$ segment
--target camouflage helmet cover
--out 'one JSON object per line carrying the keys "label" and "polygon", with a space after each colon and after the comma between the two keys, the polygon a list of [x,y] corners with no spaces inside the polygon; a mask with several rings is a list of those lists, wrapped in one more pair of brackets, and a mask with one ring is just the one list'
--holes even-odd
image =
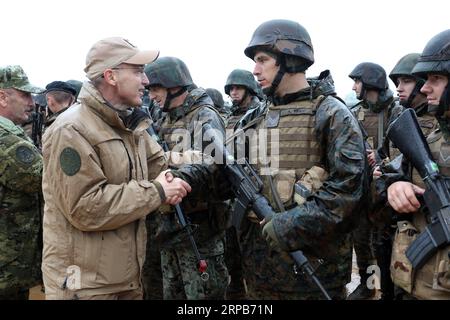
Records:
{"label": "camouflage helmet cover", "polygon": [[29,81],[27,76],[21,66],[17,65],[9,65],[7,66],[0,67],[0,89],[6,89],[11,88],[30,93],[39,94],[45,90],[31,84]]}
{"label": "camouflage helmet cover", "polygon": [[244,51],[245,55],[252,60],[258,47],[266,47],[272,51],[290,56],[298,57],[303,59],[306,69],[314,63],[314,55],[312,43],[309,34],[305,28],[297,22],[289,20],[278,19],[264,22],[255,30],[249,44]]}
{"label": "camouflage helmet cover", "polygon": [[174,57],[162,57],[147,65],[146,65],[144,70],[149,80],[149,86],[161,86],[165,88],[184,87],[194,85],[189,71],[185,63],[181,59]]}
{"label": "camouflage helmet cover", "polygon": [[450,74],[450,29],[446,30],[441,32],[436,35],[430,40],[429,40],[424,49],[418,60],[418,62],[413,69],[412,73],[423,78],[426,73],[433,72],[439,73]]}
{"label": "camouflage helmet cover", "polygon": [[258,86],[256,81],[252,73],[249,71],[241,69],[234,69],[229,75],[227,79],[226,84],[224,87],[224,90],[227,95],[231,94],[230,93],[231,86],[236,85],[242,86],[246,87],[250,92],[251,90],[252,95],[256,95],[258,92]]}
{"label": "camouflage helmet cover", "polygon": [[364,62],[357,65],[349,75],[350,78],[354,80],[359,79],[367,88],[371,88],[381,90],[385,90],[389,88],[388,84],[385,70],[379,65],[374,63],[368,62]]}
{"label": "camouflage helmet cover", "polygon": [[411,53],[402,57],[397,63],[394,67],[389,75],[390,79],[396,84],[397,84],[398,77],[403,76],[407,76],[415,78],[415,77],[416,76],[412,75],[412,71],[420,56],[420,54],[418,53]]}

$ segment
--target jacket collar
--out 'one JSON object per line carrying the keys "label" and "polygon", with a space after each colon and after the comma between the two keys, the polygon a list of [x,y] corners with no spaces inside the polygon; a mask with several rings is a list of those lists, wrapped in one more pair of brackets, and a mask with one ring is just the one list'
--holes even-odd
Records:
{"label": "jacket collar", "polygon": [[15,125],[11,120],[2,116],[0,116],[0,127],[9,132],[16,135],[25,135],[25,133],[23,129],[19,126]]}
{"label": "jacket collar", "polygon": [[[88,82],[84,82],[81,90],[79,96],[79,100],[85,105],[89,108],[95,113],[102,119],[111,126],[119,128],[123,130],[128,130],[125,126],[119,114],[119,112],[112,108],[112,106],[106,101],[98,90],[98,89],[94,87],[92,83]],[[125,110],[127,111],[123,111],[125,117],[131,111]]]}

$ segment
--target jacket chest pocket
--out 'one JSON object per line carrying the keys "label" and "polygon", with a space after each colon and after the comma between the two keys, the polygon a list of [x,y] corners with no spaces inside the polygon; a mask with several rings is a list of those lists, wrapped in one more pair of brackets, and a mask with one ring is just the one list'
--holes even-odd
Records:
{"label": "jacket chest pocket", "polygon": [[115,184],[119,184],[130,181],[133,176],[133,172],[134,168],[131,151],[127,149],[122,139],[109,139],[111,140],[104,141],[97,144],[96,149],[102,165],[103,172],[108,179],[108,183]]}

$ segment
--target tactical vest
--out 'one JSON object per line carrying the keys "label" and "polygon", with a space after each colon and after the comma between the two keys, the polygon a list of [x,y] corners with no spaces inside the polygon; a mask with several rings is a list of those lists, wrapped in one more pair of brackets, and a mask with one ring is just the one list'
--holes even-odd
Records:
{"label": "tactical vest", "polygon": [[[161,139],[167,143],[169,150],[173,150],[176,144],[183,142],[180,140],[184,137],[180,135],[184,133],[189,133],[189,138],[193,140],[192,130],[192,126],[191,124],[194,117],[200,111],[199,106],[193,106],[184,116],[172,122],[169,115],[167,115],[161,125],[159,133]],[[192,141],[190,141],[188,146],[190,149],[192,145]]]}
{"label": "tactical vest", "polygon": [[[294,200],[294,183],[301,178],[305,171],[314,166],[320,166],[321,160],[321,148],[315,135],[316,113],[317,108],[325,97],[320,96],[313,100],[295,101],[285,105],[270,105],[267,112],[256,127],[255,133],[258,137],[258,143],[249,143],[249,150],[250,154],[249,161],[254,164],[261,176],[264,184],[263,194],[268,199],[273,208],[277,208],[271,185],[270,179],[274,179],[272,184],[277,191],[285,207],[291,205]],[[266,129],[268,134],[261,134],[260,129]],[[261,137],[267,137],[267,141],[261,141]],[[255,165],[254,162],[256,155],[258,159]]]}
{"label": "tactical vest", "polygon": [[[449,261],[450,249],[450,245],[441,249],[433,256],[429,259],[421,269],[417,270],[413,270],[411,277],[411,284],[410,286],[412,295],[420,299],[450,299],[450,265]],[[438,165],[441,174],[450,177],[450,142],[446,141],[441,131],[439,129],[428,135],[427,140],[434,159]],[[423,211],[413,214],[411,229],[419,233],[424,231],[426,226],[430,221]],[[424,183],[417,171],[413,168],[412,177],[412,182],[417,185],[424,187]],[[428,124],[431,125],[433,119],[429,119]],[[417,234],[409,239],[414,240]]]}
{"label": "tactical vest", "polygon": [[230,115],[227,119],[227,122],[226,129],[234,129],[234,128],[236,124],[245,114],[245,112],[242,112],[238,114],[234,114]]}
{"label": "tactical vest", "polygon": [[[175,147],[182,142],[184,151],[194,149],[201,150],[201,145],[196,148],[193,143],[202,143],[201,132],[197,133],[194,133],[194,122],[199,120],[198,114],[202,108],[199,107],[207,107],[217,113],[215,109],[206,105],[202,106],[192,106],[184,116],[172,122],[169,115],[164,119],[159,132],[161,139],[166,142],[170,151],[174,150]],[[206,202],[197,203],[195,207],[191,207],[189,202],[185,201],[183,203],[187,214],[188,213],[207,210],[208,207]]]}
{"label": "tactical vest", "polygon": [[[357,110],[354,110],[354,113],[357,118],[362,124],[367,134],[367,141],[373,149],[377,149],[381,146],[382,140],[380,143],[378,138],[379,136],[384,137],[388,124],[388,108],[384,109],[378,113],[373,112],[360,106]],[[382,126],[379,126],[380,119],[384,119],[383,120]],[[379,135],[378,131],[381,127],[383,132],[382,131]]]}
{"label": "tactical vest", "polygon": [[[213,201],[213,203],[186,199],[181,202],[181,207],[185,215],[194,226],[200,228],[194,234],[194,238],[199,242],[207,241],[213,236],[226,229],[229,223],[229,217],[227,216],[228,204],[224,202]],[[177,144],[182,143],[184,150],[201,150],[201,145],[202,141],[201,136],[202,132],[194,132],[194,122],[199,120],[199,112],[206,107],[218,114],[214,108],[207,105],[197,105],[192,107],[181,117],[172,122],[168,113],[161,125],[159,136],[167,143],[169,150],[182,151],[177,149]],[[190,246],[189,242],[186,238],[186,232],[182,230],[174,213],[172,206],[169,213],[161,214],[158,222],[159,226],[155,236],[162,246]],[[165,210],[165,206],[161,207]],[[189,139],[189,141],[182,140]]]}

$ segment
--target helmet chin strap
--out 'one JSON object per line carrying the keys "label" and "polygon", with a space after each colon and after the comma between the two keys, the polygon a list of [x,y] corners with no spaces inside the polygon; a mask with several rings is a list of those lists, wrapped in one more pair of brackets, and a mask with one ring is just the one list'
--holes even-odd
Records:
{"label": "helmet chin strap", "polygon": [[246,100],[249,95],[248,93],[248,89],[246,88],[245,87],[245,91],[243,96],[242,99],[238,100],[234,100],[233,99],[232,104],[235,108],[237,106],[242,107],[242,105]]}
{"label": "helmet chin strap", "polygon": [[423,80],[419,79],[417,79],[416,82],[416,84],[413,90],[408,98],[406,102],[404,102],[400,101],[400,105],[407,107],[412,107],[412,103],[415,97],[420,93],[420,89],[421,89],[424,83]]}
{"label": "helmet chin strap", "polygon": [[358,100],[364,100],[365,95],[366,97],[366,92],[367,92],[364,84],[362,82],[361,86],[361,90],[358,96],[357,97]]}
{"label": "helmet chin strap", "polygon": [[186,87],[183,87],[181,88],[173,94],[170,93],[169,88],[167,90],[167,94],[164,105],[162,109],[162,111],[166,112],[169,111],[170,105],[173,99],[179,96],[185,92],[187,91]]}
{"label": "helmet chin strap", "polygon": [[279,69],[270,87],[268,88],[263,89],[264,94],[270,99],[273,100],[273,99],[275,92],[279,85],[283,77],[286,72],[284,56],[280,54],[277,57],[276,65],[278,65]]}
{"label": "helmet chin strap", "polygon": [[449,85],[447,85],[440,99],[439,104],[440,109],[444,112],[448,111],[450,108],[450,94]]}

